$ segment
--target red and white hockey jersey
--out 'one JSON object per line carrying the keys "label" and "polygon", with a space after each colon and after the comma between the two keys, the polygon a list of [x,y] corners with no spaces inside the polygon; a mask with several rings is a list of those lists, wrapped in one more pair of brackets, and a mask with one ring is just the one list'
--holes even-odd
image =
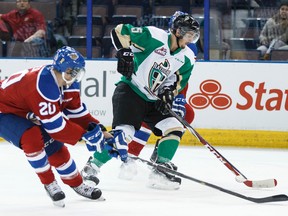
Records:
{"label": "red and white hockey jersey", "polygon": [[51,137],[59,141],[70,144],[76,144],[81,138],[85,132],[90,122],[100,123],[88,111],[85,105],[81,102],[80,95],[80,84],[75,82],[67,88],[63,87],[59,88],[55,74],[54,74],[52,65],[48,65],[40,67],[34,68],[21,71],[14,74],[4,80],[0,81],[0,113],[8,113],[17,115],[26,118],[27,113],[33,112]]}

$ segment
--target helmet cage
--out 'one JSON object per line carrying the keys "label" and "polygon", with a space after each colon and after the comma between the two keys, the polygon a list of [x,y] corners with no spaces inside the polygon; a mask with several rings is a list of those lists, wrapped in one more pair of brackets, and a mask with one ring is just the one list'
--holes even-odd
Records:
{"label": "helmet cage", "polygon": [[[85,72],[85,68],[80,68],[77,67],[73,68],[72,70],[72,68],[68,68],[66,69],[71,69],[71,70],[72,71],[62,73],[62,77],[64,81],[68,84],[70,84],[76,81],[76,82],[80,82],[84,76]],[[66,74],[70,75],[72,79],[71,80],[67,80],[65,77],[65,73]]]}
{"label": "helmet cage", "polygon": [[[186,39],[190,41],[190,43],[195,43],[199,40],[200,36],[200,31],[196,29],[194,30],[189,29],[185,27],[179,27],[178,30],[179,28],[179,33],[181,36],[181,38],[188,38]],[[193,34],[188,33],[190,32]]]}

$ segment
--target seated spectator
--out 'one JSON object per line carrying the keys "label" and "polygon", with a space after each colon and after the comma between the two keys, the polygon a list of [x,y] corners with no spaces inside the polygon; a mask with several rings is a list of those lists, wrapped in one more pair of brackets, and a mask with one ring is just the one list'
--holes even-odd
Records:
{"label": "seated spectator", "polygon": [[0,28],[0,39],[6,41],[18,41],[22,42],[25,47],[29,46],[33,52],[29,53],[25,52],[25,57],[44,57],[48,56],[45,42],[46,28],[46,24],[45,19],[41,12],[31,7],[30,0],[16,0],[16,9],[9,12],[5,14],[0,14],[0,21],[2,24]]}
{"label": "seated spectator", "polygon": [[270,53],[272,49],[288,49],[287,43],[288,41],[288,1],[286,0],[280,3],[279,11],[275,15],[268,19],[263,28],[260,34],[259,38],[260,42],[260,46],[256,49],[261,51],[261,54],[264,59],[269,59]]}

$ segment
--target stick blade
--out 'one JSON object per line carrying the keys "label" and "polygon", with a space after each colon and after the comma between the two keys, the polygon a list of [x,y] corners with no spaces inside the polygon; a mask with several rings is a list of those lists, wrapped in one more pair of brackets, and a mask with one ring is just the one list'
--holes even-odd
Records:
{"label": "stick blade", "polygon": [[249,201],[251,201],[257,203],[262,203],[273,202],[277,202],[288,201],[288,196],[284,194],[278,194],[280,195],[276,195],[267,197],[259,198],[255,198],[247,197]]}
{"label": "stick blade", "polygon": [[258,180],[250,181],[252,180],[247,180],[243,182],[246,186],[254,188],[272,188],[276,186],[277,184],[277,180],[275,179],[268,179],[266,180]]}
{"label": "stick blade", "polygon": [[244,183],[246,186],[254,188],[271,188],[277,186],[277,180],[275,179],[258,180],[249,180],[240,175],[236,176],[236,181],[240,183]]}

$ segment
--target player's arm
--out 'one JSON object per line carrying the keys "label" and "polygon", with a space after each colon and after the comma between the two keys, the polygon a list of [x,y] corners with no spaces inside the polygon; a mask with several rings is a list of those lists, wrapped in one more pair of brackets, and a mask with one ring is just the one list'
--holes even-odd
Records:
{"label": "player's arm", "polygon": [[64,106],[63,112],[68,119],[67,121],[71,121],[71,122],[76,124],[81,127],[87,132],[88,131],[93,131],[96,126],[94,125],[99,125],[99,127],[103,133],[105,139],[106,138],[112,138],[111,134],[108,133],[106,128],[95,118],[89,113],[89,111],[86,106],[82,101],[80,95],[80,88],[78,83],[74,83],[68,88],[70,89],[65,89],[64,92],[65,98],[69,98],[72,100],[66,100],[68,101],[61,105]]}
{"label": "player's arm", "polygon": [[74,145],[81,139],[86,130],[79,125],[69,120],[66,116],[62,111],[62,106],[63,104],[60,92],[58,86],[53,84],[52,76],[47,75],[48,68],[43,68],[40,77],[38,74],[38,80],[35,91],[31,91],[31,93],[26,101],[29,108],[31,108],[30,112],[34,113],[36,117],[41,123],[44,129],[49,133],[51,137],[58,141]]}
{"label": "player's arm", "polygon": [[69,91],[64,91],[67,98],[73,98],[67,102],[65,102],[65,106],[63,110],[63,112],[68,118],[70,120],[75,123],[79,125],[84,129],[87,130],[88,126],[90,122],[99,123],[99,121],[90,114],[89,111],[86,106],[81,100],[80,95],[80,90],[77,88],[73,89],[75,85],[76,84],[72,84],[72,85],[69,89]]}
{"label": "player's arm", "polygon": [[36,38],[45,38],[46,32],[46,24],[44,16],[39,12],[37,11],[38,12],[33,12],[35,13],[34,18],[34,23],[36,30],[36,32],[32,35],[27,38],[24,42],[30,42],[34,40]]}
{"label": "player's arm", "polygon": [[126,30],[126,25],[124,24],[120,24],[115,27],[115,28],[111,30],[111,36],[112,42],[114,46],[117,51],[124,48],[129,48],[131,44],[130,34],[129,31]]}
{"label": "player's arm", "polygon": [[[33,111],[36,117],[41,123],[43,127],[51,137],[58,141],[74,145],[80,140],[85,132],[86,132],[84,128],[83,128],[79,125],[71,121],[66,118],[64,113],[62,113],[56,103],[49,103],[41,102],[41,104],[40,111],[36,110]],[[56,112],[52,112],[50,115],[48,109],[46,112],[45,105],[50,106],[50,109]]]}
{"label": "player's arm", "polygon": [[91,130],[91,123],[95,124],[99,124],[100,127],[102,132],[103,132],[105,138],[111,138],[111,134],[108,133],[106,128],[104,125],[100,124],[99,120],[93,117],[89,112],[89,111],[84,103],[81,102],[80,96],[81,95],[78,94],[74,95],[74,99],[72,100],[71,101],[63,111],[64,113],[69,119],[71,121],[82,127],[83,129],[87,131]]}
{"label": "player's arm", "polygon": [[134,63],[133,58],[134,60],[134,54],[130,48],[131,42],[129,34],[122,34],[122,30],[125,24],[121,24],[115,27],[111,32],[111,36],[113,44],[116,50],[117,50],[116,57],[118,59],[117,66],[117,71],[124,76],[129,79],[130,79],[132,75],[134,72]]}

